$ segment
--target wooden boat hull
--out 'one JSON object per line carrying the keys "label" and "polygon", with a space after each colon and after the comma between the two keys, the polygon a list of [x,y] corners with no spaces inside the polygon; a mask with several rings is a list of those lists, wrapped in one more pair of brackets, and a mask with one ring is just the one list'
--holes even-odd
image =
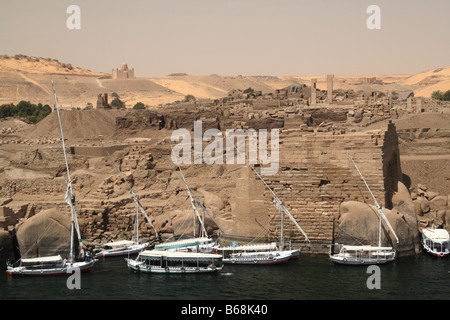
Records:
{"label": "wooden boat hull", "polygon": [[423,244],[424,248],[426,252],[427,253],[435,257],[440,258],[444,258],[448,256],[449,256],[449,252],[440,252],[433,250],[430,248],[424,243]]}
{"label": "wooden boat hull", "polygon": [[292,257],[290,253],[281,255],[255,256],[238,256],[227,258],[225,258],[222,260],[224,264],[231,264],[254,265],[267,265],[280,264],[287,263]]}
{"label": "wooden boat hull", "polygon": [[388,263],[392,262],[396,259],[395,258],[383,259],[354,259],[342,257],[336,255],[334,256],[330,256],[330,260],[335,264],[346,265],[379,265]]}
{"label": "wooden boat hull", "polygon": [[66,275],[70,273],[72,268],[79,268],[81,272],[87,272],[91,270],[95,262],[95,260],[88,261],[76,262],[71,265],[67,262],[65,266],[51,268],[33,269],[22,267],[8,267],[6,271],[9,275],[32,276],[45,276],[62,275]]}

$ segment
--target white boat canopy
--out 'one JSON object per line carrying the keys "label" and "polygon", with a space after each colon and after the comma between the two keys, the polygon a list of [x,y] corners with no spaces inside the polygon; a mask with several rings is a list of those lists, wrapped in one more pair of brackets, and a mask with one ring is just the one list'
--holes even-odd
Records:
{"label": "white boat canopy", "polygon": [[49,262],[60,262],[63,260],[61,256],[59,255],[55,256],[40,257],[34,258],[22,259],[20,260],[24,263],[30,263]]}
{"label": "white boat canopy", "polygon": [[145,250],[138,255],[142,258],[160,257],[173,258],[222,258],[222,256],[217,254],[200,253],[188,252],[171,251],[149,250]]}
{"label": "white boat canopy", "polygon": [[110,242],[105,244],[104,246],[116,247],[120,247],[132,245],[134,242],[130,240],[122,240],[120,241]]}
{"label": "white boat canopy", "polygon": [[436,229],[433,228],[429,229],[423,229],[422,231],[423,235],[433,241],[443,242],[448,241],[450,240],[450,237],[448,231],[444,229]]}
{"label": "white boat canopy", "polygon": [[270,250],[274,250],[278,247],[277,246],[276,242],[272,242],[272,243],[264,244],[246,245],[238,246],[220,247],[216,249],[218,250],[233,250],[252,251]]}
{"label": "white boat canopy", "polygon": [[182,247],[189,246],[194,246],[199,245],[203,243],[211,242],[211,239],[206,237],[199,237],[201,238],[196,238],[186,239],[175,241],[171,241],[163,243],[157,245],[156,244],[154,248],[159,250],[166,249]]}
{"label": "white boat canopy", "polygon": [[357,246],[345,245],[341,248],[347,251],[385,251],[387,250],[390,251],[394,249],[392,247],[388,247],[370,246]]}

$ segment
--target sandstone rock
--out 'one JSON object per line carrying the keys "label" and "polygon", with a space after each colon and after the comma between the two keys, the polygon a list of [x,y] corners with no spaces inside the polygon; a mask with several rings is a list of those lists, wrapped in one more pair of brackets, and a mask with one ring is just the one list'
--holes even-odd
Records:
{"label": "sandstone rock", "polygon": [[422,197],[418,197],[416,201],[418,201],[420,204],[420,208],[423,214],[428,213],[430,210],[429,202],[426,198]]}
{"label": "sandstone rock", "polygon": [[434,219],[435,224],[438,225],[439,228],[444,227],[444,226],[446,222],[446,210],[437,210],[436,213],[436,219]]}
{"label": "sandstone rock", "polygon": [[0,261],[4,261],[11,260],[11,261],[15,260],[15,257],[13,243],[8,231],[2,230],[0,230]]}
{"label": "sandstone rock", "polygon": [[432,191],[427,191],[427,197],[429,201],[430,201],[435,198],[435,197],[439,195],[439,193]]}
{"label": "sandstone rock", "polygon": [[445,214],[444,218],[445,222],[445,229],[450,232],[450,210],[445,210]]}
{"label": "sandstone rock", "polygon": [[420,189],[424,191],[427,191],[427,187],[422,184],[419,183],[417,187],[419,188],[417,189]]}
{"label": "sandstone rock", "polygon": [[392,200],[393,207],[395,208],[402,213],[410,216],[415,218],[416,217],[416,213],[415,206],[411,197],[408,190],[404,184],[398,181],[397,186],[397,192],[393,195]]}
{"label": "sandstone rock", "polygon": [[431,210],[445,209],[443,208],[447,207],[447,197],[445,196],[438,195],[434,197],[430,200],[429,205]]}
{"label": "sandstone rock", "polygon": [[172,220],[167,217],[167,215],[163,215],[155,217],[155,222],[154,224],[157,228],[158,232],[162,234],[167,233],[173,234],[174,233],[174,229],[172,224],[170,220]]}
{"label": "sandstone rock", "polygon": [[29,258],[48,255],[55,255],[60,254],[64,256],[68,256],[70,249],[70,231],[71,219],[69,209],[61,211],[57,209],[51,209],[42,211],[29,219],[19,226],[16,234],[22,258]]}
{"label": "sandstone rock", "polygon": [[198,195],[202,198],[205,205],[212,214],[216,212],[224,209],[225,205],[222,199],[217,195],[213,193],[207,191],[203,189],[199,189],[198,191],[200,195]]}
{"label": "sandstone rock", "polygon": [[413,201],[415,209],[416,216],[418,217],[422,217],[424,214],[421,207],[421,203],[420,199],[417,199],[413,200]]}
{"label": "sandstone rock", "polygon": [[[378,244],[379,220],[378,214],[375,207],[364,203],[353,201],[350,201],[341,203],[341,214],[338,222],[339,226],[339,232],[338,236],[334,241],[338,243],[355,244],[363,244],[361,243],[376,245]],[[382,209],[394,229],[396,234],[399,239],[399,244],[397,244],[395,238],[383,220],[382,235],[382,245],[393,245],[400,254],[404,253],[419,252],[419,234],[416,219],[408,215],[401,214],[396,210]]]}

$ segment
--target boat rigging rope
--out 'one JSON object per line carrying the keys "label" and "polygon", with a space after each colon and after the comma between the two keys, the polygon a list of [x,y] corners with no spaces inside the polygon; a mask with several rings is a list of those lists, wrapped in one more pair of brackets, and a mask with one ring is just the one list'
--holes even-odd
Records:
{"label": "boat rigging rope", "polygon": [[43,239],[46,234],[50,229],[50,227],[56,222],[55,220],[51,220],[51,224],[50,222],[42,234],[34,243],[23,255],[21,253],[21,257],[14,263],[20,262],[19,261],[25,256],[33,249],[37,246],[41,239]]}

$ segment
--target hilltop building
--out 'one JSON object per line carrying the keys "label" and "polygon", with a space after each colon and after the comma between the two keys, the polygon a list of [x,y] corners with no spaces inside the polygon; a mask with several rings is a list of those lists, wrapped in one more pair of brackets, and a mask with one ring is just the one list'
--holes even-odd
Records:
{"label": "hilltop building", "polygon": [[118,68],[112,70],[112,79],[134,79],[134,68],[130,69],[128,69],[128,67],[126,63],[122,63],[121,67],[120,69],[116,69]]}

